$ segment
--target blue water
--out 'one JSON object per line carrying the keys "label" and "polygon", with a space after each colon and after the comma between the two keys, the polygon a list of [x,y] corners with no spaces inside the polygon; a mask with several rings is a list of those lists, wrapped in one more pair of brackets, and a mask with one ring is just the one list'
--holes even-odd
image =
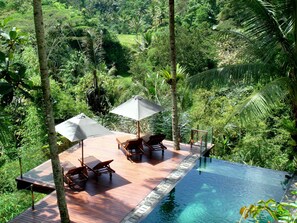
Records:
{"label": "blue water", "polygon": [[[277,201],[280,201],[285,192],[286,184],[286,180],[285,176],[288,172],[277,171],[233,163],[215,159],[207,159],[206,163],[202,158],[202,162],[197,164],[155,208],[142,222],[143,223],[228,223],[234,223],[239,221],[241,217],[239,211],[241,207],[250,205],[262,199],[265,200],[273,198]],[[264,216],[262,222],[266,222],[270,220],[268,216]]]}

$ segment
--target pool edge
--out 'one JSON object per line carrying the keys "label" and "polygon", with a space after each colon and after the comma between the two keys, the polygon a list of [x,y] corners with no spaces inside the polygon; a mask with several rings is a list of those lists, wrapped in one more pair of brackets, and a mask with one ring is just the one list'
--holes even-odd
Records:
{"label": "pool edge", "polygon": [[163,179],[161,183],[156,187],[137,205],[120,223],[135,223],[139,222],[145,218],[154,208],[158,204],[160,200],[164,198],[176,185],[193,167],[196,163],[200,156],[200,155],[196,153],[192,153],[187,156],[176,169],[171,172],[167,177]]}

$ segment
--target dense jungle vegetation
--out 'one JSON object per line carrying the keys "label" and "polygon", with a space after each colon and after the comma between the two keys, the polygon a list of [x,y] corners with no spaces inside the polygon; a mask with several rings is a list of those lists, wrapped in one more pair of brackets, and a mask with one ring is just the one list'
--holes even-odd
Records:
{"label": "dense jungle vegetation", "polygon": [[[296,142],[295,113],[287,97],[281,97],[276,89],[264,88],[266,84],[279,79],[288,67],[288,58],[277,49],[263,50],[261,43],[251,41],[249,45],[244,37],[234,32],[244,31],[250,24],[246,22],[250,12],[239,1],[229,0],[176,0],[176,39],[178,70],[178,91],[179,127],[182,142],[189,142],[191,128],[213,128],[213,141],[215,145],[215,156],[227,160],[279,170],[294,172],[296,167]],[[162,105],[165,111],[141,122],[143,132],[163,132],[171,140],[171,111],[169,55],[168,8],[167,1],[149,0],[42,0],[45,23],[47,48],[51,81],[52,95],[56,124],[82,112],[95,119],[111,130],[135,132],[136,127],[134,122],[109,113],[110,109],[135,95],[141,95]],[[31,205],[30,195],[29,191],[17,191],[15,179],[19,174],[19,158],[23,159],[23,173],[49,159],[45,125],[43,118],[38,61],[34,31],[32,6],[30,1],[16,0],[0,0],[1,13],[0,18],[0,124],[0,222],[6,222]],[[269,116],[258,117],[248,114],[242,119],[240,113],[248,100],[252,98],[263,88],[270,96],[281,99],[272,106]],[[245,74],[254,62],[261,71],[250,78],[246,75],[225,81],[216,78],[211,71],[217,70],[234,72],[235,68]],[[68,141],[61,137],[59,143],[61,151],[70,146]],[[45,195],[35,194],[37,200]],[[271,0],[271,4],[279,1]]]}

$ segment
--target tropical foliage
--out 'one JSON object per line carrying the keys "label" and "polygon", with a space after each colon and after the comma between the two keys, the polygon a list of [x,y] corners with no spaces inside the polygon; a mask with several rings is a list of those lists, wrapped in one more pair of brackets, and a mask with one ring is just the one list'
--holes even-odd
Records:
{"label": "tropical foliage", "polygon": [[264,1],[253,0],[249,1],[242,1],[241,6],[246,9],[244,15],[241,16],[243,20],[242,22],[243,30],[240,32],[232,32],[232,35],[243,40],[245,45],[249,50],[245,51],[251,55],[250,59],[245,59],[241,64],[234,64],[217,69],[209,70],[203,74],[197,75],[190,80],[196,81],[204,79],[202,84],[207,81],[211,80],[224,85],[237,81],[241,81],[255,83],[265,83],[266,85],[243,106],[240,111],[248,117],[262,117],[274,107],[278,101],[286,99],[291,104],[293,113],[295,115],[295,100],[296,96],[295,87],[295,71],[296,66],[295,58],[296,58],[294,46],[295,46],[295,20],[294,2],[288,1]]}
{"label": "tropical foliage", "polygon": [[[244,50],[251,55],[249,60],[246,56],[241,63],[228,65],[210,70],[195,76],[191,78],[192,83],[198,83],[208,85],[212,81],[220,86],[228,84],[241,83],[250,83],[259,84],[259,90],[252,94],[242,103],[238,107],[235,114],[239,114],[243,121],[250,122],[256,118],[264,119],[267,114],[273,114],[282,102],[291,107],[291,116],[293,116],[296,124],[296,82],[296,64],[295,60],[296,56],[295,44],[296,28],[295,30],[296,22],[295,5],[294,1],[264,1],[252,0],[250,1],[241,1],[240,9],[246,9],[241,17],[242,31],[229,33],[234,37],[241,40],[247,50]],[[293,140],[291,146],[295,146],[296,131],[291,128],[291,135]],[[236,6],[238,7],[238,0]]]}
{"label": "tropical foliage", "polygon": [[292,223],[296,222],[297,218],[294,213],[294,211],[297,207],[297,206],[296,202],[277,202],[272,199],[270,199],[266,201],[262,200],[258,201],[257,204],[251,204],[251,205],[247,207],[245,206],[241,208],[240,213],[242,216],[240,221],[238,222],[243,222],[243,220],[250,218],[252,218],[259,222],[261,214],[265,213],[271,216],[274,221],[279,221],[288,223]]}
{"label": "tropical foliage", "polygon": [[[264,1],[252,0],[245,1],[225,0],[214,1],[176,0],[176,45],[177,79],[177,102],[179,125],[179,134],[182,141],[188,143],[190,128],[212,128],[215,147],[214,156],[232,161],[281,170],[294,171],[296,167],[296,108],[295,103],[296,83],[295,18],[293,1],[283,0]],[[123,1],[105,0],[44,0],[43,5],[50,81],[52,90],[52,99],[56,124],[81,112],[91,116],[96,116],[109,129],[131,132],[136,132],[134,123],[122,119],[109,113],[110,109],[137,94],[141,95],[162,105],[166,111],[141,122],[143,131],[162,131],[170,140],[172,135],[170,85],[172,74],[170,70],[168,5],[166,1],[148,0],[144,1],[132,0]],[[42,118],[39,69],[34,33],[32,9],[31,2],[0,0],[1,15],[0,42],[0,161],[1,215],[0,222],[6,222],[30,205],[30,193],[17,191],[14,179],[19,175],[18,158],[22,160],[24,173],[49,158],[47,135]],[[59,141],[59,151],[64,150],[71,144],[61,137]],[[12,214],[10,207],[16,207],[15,202],[19,205]],[[8,195],[15,198],[8,201]],[[190,88],[188,82],[193,86],[199,88]],[[269,116],[261,116],[268,112]]]}

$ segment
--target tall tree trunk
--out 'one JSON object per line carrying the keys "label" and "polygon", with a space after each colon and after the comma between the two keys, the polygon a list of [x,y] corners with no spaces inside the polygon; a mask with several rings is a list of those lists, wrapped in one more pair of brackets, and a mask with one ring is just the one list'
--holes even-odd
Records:
{"label": "tall tree trunk", "polygon": [[45,40],[42,11],[41,0],[33,0],[34,18],[36,36],[37,42],[39,61],[41,81],[41,85],[43,93],[44,106],[45,112],[46,122],[48,130],[48,138],[50,149],[51,160],[54,180],[57,196],[58,207],[59,209],[61,221],[63,223],[68,223],[70,222],[65,196],[64,185],[60,163],[58,155],[57,139],[56,136],[52,105],[50,87],[46,55]]}
{"label": "tall tree trunk", "polygon": [[178,122],[177,99],[177,93],[176,89],[177,85],[176,80],[176,58],[175,37],[175,33],[174,4],[174,0],[169,0],[169,20],[170,40],[170,48],[171,64],[171,68],[172,82],[171,86],[172,104],[172,135],[175,149],[178,150],[180,149],[179,140]]}
{"label": "tall tree trunk", "polygon": [[[295,57],[297,54],[297,1],[292,1],[293,5],[293,9],[294,27],[294,49]],[[292,108],[295,120],[295,129],[297,126],[297,104],[296,97],[293,97],[292,106]],[[296,64],[293,70],[293,74],[291,74],[291,77],[296,84],[297,73],[297,69]],[[297,142],[297,135],[296,133],[292,133],[291,135],[293,139]],[[290,93],[293,95],[296,93],[292,92]],[[294,90],[295,89],[291,90],[294,91]]]}
{"label": "tall tree trunk", "polygon": [[[295,0],[296,1],[292,1],[293,5],[293,10],[294,26],[294,48],[295,58],[297,55],[297,1]],[[295,67],[294,68],[294,73],[292,79],[293,77],[294,81],[296,81],[297,75],[297,68],[295,64],[297,63],[294,63]]]}

